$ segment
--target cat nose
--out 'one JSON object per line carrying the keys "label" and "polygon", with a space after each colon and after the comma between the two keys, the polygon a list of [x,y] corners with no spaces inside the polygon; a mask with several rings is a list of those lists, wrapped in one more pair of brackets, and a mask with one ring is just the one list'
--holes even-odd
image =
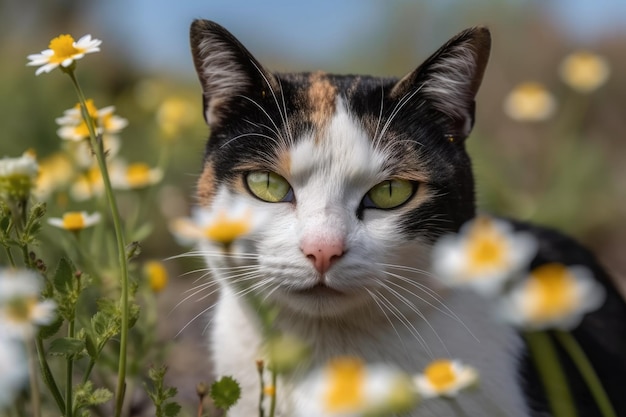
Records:
{"label": "cat nose", "polygon": [[312,238],[308,239],[305,238],[302,242],[300,248],[302,252],[313,264],[316,270],[321,274],[323,274],[327,272],[333,262],[340,258],[345,252],[343,240],[338,238],[321,240]]}

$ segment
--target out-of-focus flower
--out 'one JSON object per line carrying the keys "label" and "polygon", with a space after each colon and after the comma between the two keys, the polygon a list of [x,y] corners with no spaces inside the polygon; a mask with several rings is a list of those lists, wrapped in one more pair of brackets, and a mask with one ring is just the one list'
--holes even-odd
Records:
{"label": "out-of-focus flower", "polygon": [[74,201],[85,201],[94,197],[98,197],[102,195],[104,191],[104,186],[101,172],[97,166],[94,166],[88,170],[77,178],[70,188],[70,195]]}
{"label": "out-of-focus flower", "polygon": [[550,118],[554,113],[556,109],[556,101],[554,97],[542,84],[535,82],[527,82],[519,85],[510,92],[505,99],[504,106],[504,110],[507,115],[513,119],[519,121],[541,121]]}
{"label": "out-of-focus flower", "polygon": [[171,97],[162,102],[157,111],[156,117],[158,125],[165,138],[169,139],[174,138],[184,129],[192,125],[196,121],[196,116],[195,106],[188,101],[180,97]]}
{"label": "out-of-focus flower", "polygon": [[247,235],[253,231],[258,224],[258,217],[253,216],[252,209],[244,204],[235,204],[230,207],[211,210],[204,208],[196,208],[192,213],[192,218],[178,218],[171,221],[169,226],[172,233],[179,242],[184,245],[197,243],[203,241],[210,241],[222,244],[227,247],[238,238]]}
{"label": "out-of-focus flower", "polygon": [[[96,159],[90,143],[88,141],[84,140],[79,142],[73,141],[66,141],[66,150],[71,154],[76,165],[84,169],[92,168],[96,163]],[[104,135],[102,137],[104,150],[109,160],[117,155],[121,147],[121,142],[119,136],[115,135]]]}
{"label": "out-of-focus flower", "polygon": [[69,231],[76,232],[95,225],[101,220],[101,215],[97,212],[90,214],[86,212],[83,211],[79,212],[68,212],[64,213],[62,218],[49,218],[48,223],[53,226],[61,228]]}
{"label": "out-of-focus flower", "polygon": [[17,395],[26,383],[28,375],[27,365],[27,359],[22,345],[4,336],[0,338],[0,409],[8,409],[13,403]]}
{"label": "out-of-focus flower", "polygon": [[117,161],[111,165],[110,175],[113,188],[126,190],[144,188],[160,182],[163,177],[163,171],[159,168],[152,168],[147,164],[139,162],[138,163],[126,164],[120,161]]}
{"label": "out-of-focus flower", "polygon": [[309,346],[300,339],[290,334],[281,334],[269,338],[265,346],[265,350],[266,354],[269,359],[269,363],[273,370],[280,373],[288,372],[294,369],[300,364],[307,359],[310,351]]}
{"label": "out-of-focus flower", "polygon": [[36,274],[30,271],[6,270],[0,270],[0,333],[5,337],[28,339],[33,337],[37,326],[50,324],[55,319],[56,303],[51,300],[40,300],[42,282]]}
{"label": "out-of-focus flower", "polygon": [[564,330],[570,330],[576,327],[581,321],[584,315],[597,309],[603,304],[606,294],[604,289],[594,278],[590,270],[582,266],[573,266],[567,267],[561,264],[553,263],[540,266],[533,270],[526,279],[516,284],[506,296],[501,304],[502,316],[510,322],[522,327],[533,330],[556,328]]}
{"label": "out-of-focus flower", "polygon": [[586,51],[578,51],[567,56],[560,65],[560,74],[563,81],[573,89],[582,93],[590,93],[605,84],[609,77],[610,73],[610,67],[606,59],[596,54]]}
{"label": "out-of-focus flower", "polygon": [[[113,135],[118,133],[129,124],[127,120],[114,114],[115,106],[108,106],[98,110],[92,99],[86,99],[86,105],[87,111],[94,125],[96,133],[104,135]],[[54,120],[61,126],[57,131],[58,136],[65,140],[74,141],[82,141],[90,136],[88,126],[82,115],[80,104],[76,104],[73,108],[64,111],[64,115]]]}
{"label": "out-of-focus flower", "polygon": [[322,415],[341,416],[383,415],[405,412],[415,407],[418,401],[418,395],[410,378],[402,371],[392,366],[381,364],[366,364],[358,358],[348,357],[341,357],[330,360],[322,369],[313,372],[305,382],[307,397],[298,399],[298,410],[306,410],[304,416],[317,416]]}
{"label": "out-of-focus flower", "polygon": [[167,270],[162,262],[153,260],[144,263],[143,269],[144,275],[148,281],[150,286],[151,290],[156,293],[161,292],[166,286],[169,280],[169,276]]}
{"label": "out-of-focus flower", "polygon": [[44,50],[39,54],[32,54],[27,57],[30,61],[27,66],[41,66],[36,71],[36,76],[44,72],[48,73],[60,65],[61,67],[65,68],[69,67],[72,63],[81,58],[86,54],[100,51],[101,40],[96,39],[92,39],[90,35],[86,35],[75,41],[71,35],[64,34],[52,39],[49,44],[49,49]]}
{"label": "out-of-focus flower", "polygon": [[3,157],[0,161],[0,197],[9,200],[23,200],[27,198],[35,185],[39,169],[34,152],[27,151],[21,157],[15,158]]}
{"label": "out-of-focus flower", "polygon": [[463,364],[457,360],[440,359],[432,362],[426,367],[423,373],[416,376],[414,381],[419,393],[425,398],[440,397],[454,397],[461,391],[470,387],[475,386],[478,382],[478,372],[473,368]]}
{"label": "out-of-focus flower", "polygon": [[433,270],[440,279],[449,286],[470,287],[485,295],[491,295],[499,291],[505,282],[514,274],[518,273],[527,266],[537,249],[537,244],[534,238],[527,233],[514,231],[512,225],[504,221],[483,216],[479,216],[462,227],[458,235],[444,235],[436,243],[432,251]]}
{"label": "out-of-focus flower", "polygon": [[57,152],[41,160],[39,164],[39,174],[36,180],[36,186],[33,192],[36,197],[41,200],[45,200],[58,189],[66,186],[75,174],[71,161],[65,153]]}

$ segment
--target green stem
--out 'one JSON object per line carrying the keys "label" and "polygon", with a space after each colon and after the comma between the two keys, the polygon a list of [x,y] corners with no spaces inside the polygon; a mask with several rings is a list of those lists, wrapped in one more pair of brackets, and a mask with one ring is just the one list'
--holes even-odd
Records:
{"label": "green stem", "polygon": [[17,267],[15,260],[9,247],[5,247],[5,248],[7,255],[7,256],[12,267],[15,268]]}
{"label": "green stem", "polygon": [[263,404],[265,396],[265,385],[263,375],[264,377],[264,366],[262,361],[257,362],[257,368],[259,376],[260,385],[259,404],[258,408],[259,416],[260,417],[264,417],[264,409]]}
{"label": "green stem", "polygon": [[81,107],[82,114],[89,131],[91,144],[97,159],[102,177],[115,232],[121,278],[121,293],[120,298],[122,317],[121,323],[118,377],[116,391],[115,416],[120,417],[122,412],[126,384],[127,350],[129,323],[129,287],[127,258],[125,250],[126,246],[119,212],[112,188],[104,153],[102,140],[97,136],[94,125],[86,106],[86,100],[73,71],[67,71],[76,90]]}
{"label": "green stem", "polygon": [[575,417],[578,415],[570,392],[569,387],[561,366],[554,346],[549,335],[545,332],[537,331],[539,332],[526,332],[525,336],[529,349],[537,370],[544,386],[551,409],[555,417]]}
{"label": "green stem", "polygon": [[35,356],[31,340],[27,340],[25,343],[28,359],[29,374],[30,392],[31,390],[30,396],[32,408],[33,417],[41,417],[41,400],[38,382],[37,377],[38,377],[37,366],[35,362]]}
{"label": "green stem", "polygon": [[271,369],[271,381],[273,389],[273,394],[270,398],[270,404],[269,417],[275,417],[276,400],[277,396],[278,389],[277,388],[277,372],[275,369]]}
{"label": "green stem", "polygon": [[40,367],[44,382],[48,388],[56,402],[59,409],[60,414],[65,414],[65,405],[64,400],[54,378],[52,373],[46,360],[44,348],[42,338],[38,336],[35,339],[38,358]]}
{"label": "green stem", "polygon": [[555,334],[557,339],[565,349],[576,366],[587,385],[603,417],[618,417],[601,382],[583,350],[571,333],[558,330]]}
{"label": "green stem", "polygon": [[[72,417],[73,415],[72,393],[73,385],[73,365],[74,357],[68,357],[66,361],[66,394],[65,398],[66,408],[66,417]],[[68,326],[68,338],[74,338],[75,334],[75,324],[74,320],[70,320]]]}

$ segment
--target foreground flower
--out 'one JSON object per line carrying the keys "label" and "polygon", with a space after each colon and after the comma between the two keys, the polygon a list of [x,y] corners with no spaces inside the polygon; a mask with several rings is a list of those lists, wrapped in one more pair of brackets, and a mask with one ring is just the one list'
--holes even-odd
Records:
{"label": "foreground flower", "polygon": [[556,109],[556,100],[548,90],[541,84],[534,82],[526,82],[515,87],[507,96],[504,103],[504,110],[507,115],[513,119],[519,121],[538,121],[545,120],[552,116]]}
{"label": "foreground flower", "polygon": [[[98,110],[92,99],[86,99],[86,105],[87,111],[97,134],[108,135],[117,134],[129,124],[127,120],[114,114],[115,106],[108,106]],[[89,137],[89,131],[88,126],[83,117],[79,102],[72,108],[64,111],[64,116],[55,119],[56,123],[62,126],[58,129],[57,133],[62,139],[66,140],[79,142]]]}
{"label": "foreground flower", "polygon": [[21,157],[15,158],[3,157],[0,161],[0,198],[8,200],[22,200],[27,199],[30,194],[31,189],[35,186],[35,182],[38,174],[39,168],[34,153],[27,151]]}
{"label": "foreground flower", "polygon": [[0,270],[0,334],[4,337],[11,337],[25,339],[33,337],[38,326],[51,324],[55,317],[56,303],[51,300],[40,301],[40,295],[42,287],[42,283],[38,275],[30,271]]}
{"label": "foreground flower", "polygon": [[463,364],[459,361],[442,359],[434,361],[427,366],[422,374],[417,375],[414,379],[418,392],[425,398],[442,397],[451,397],[455,396],[462,390],[475,386],[478,382],[478,372],[473,368]]}
{"label": "foreground flower", "polygon": [[36,71],[36,76],[44,72],[48,73],[60,65],[62,68],[67,68],[75,61],[82,58],[86,54],[100,51],[101,40],[96,39],[92,39],[90,35],[86,35],[75,41],[72,36],[65,34],[52,39],[49,44],[49,49],[43,51],[39,54],[32,54],[27,57],[30,61],[27,66],[41,66]]}
{"label": "foreground flower", "polygon": [[458,235],[445,235],[436,242],[432,252],[433,262],[433,270],[442,281],[449,286],[470,287],[486,295],[491,295],[498,291],[511,276],[519,272],[527,266],[537,249],[537,243],[532,236],[523,232],[515,232],[511,224],[504,221],[481,216],[469,222],[462,227]]}
{"label": "foreground flower", "polygon": [[599,88],[609,79],[610,69],[608,62],[602,57],[596,54],[586,51],[580,51],[568,55],[563,61],[560,67],[560,74],[563,81],[573,89],[582,93],[589,93]]}
{"label": "foreground flower", "polygon": [[126,165],[125,163],[118,161],[114,164],[113,164],[110,171],[111,181],[113,188],[126,190],[144,188],[160,182],[163,177],[163,171],[159,168],[152,168],[148,165],[140,162]]}
{"label": "foreground flower", "polygon": [[307,398],[299,399],[298,410],[306,410],[306,416],[317,416],[321,415],[342,416],[379,415],[404,412],[414,408],[418,401],[418,397],[411,379],[399,369],[383,364],[375,364],[367,365],[358,358],[348,357],[340,357],[331,360],[321,369],[312,373],[305,382],[306,386]]}
{"label": "foreground flower", "polygon": [[604,303],[606,293],[604,289],[594,278],[590,270],[581,266],[573,266],[567,267],[561,264],[552,263],[543,265],[533,270],[525,280],[515,285],[503,301],[501,308],[504,318],[516,325],[533,330],[556,328],[564,330],[570,330],[576,327],[581,321],[584,315],[597,309]]}
{"label": "foreground flower", "polygon": [[101,219],[100,213],[89,214],[83,211],[81,212],[68,212],[64,214],[62,218],[49,218],[48,223],[53,226],[74,232],[77,232],[81,230],[92,226],[98,223]]}
{"label": "foreground flower", "polygon": [[26,355],[20,344],[5,337],[0,337],[0,409],[9,409],[17,395],[26,384],[28,375]]}
{"label": "foreground flower", "polygon": [[152,291],[156,293],[160,292],[164,289],[167,284],[169,279],[167,270],[162,262],[156,261],[147,261],[143,267],[143,271],[144,275],[147,279],[149,284]]}

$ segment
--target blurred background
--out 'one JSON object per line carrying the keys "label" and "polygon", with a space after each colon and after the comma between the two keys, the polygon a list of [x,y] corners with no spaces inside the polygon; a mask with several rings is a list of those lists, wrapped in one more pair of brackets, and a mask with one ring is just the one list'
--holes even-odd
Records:
{"label": "blurred background", "polygon": [[[77,39],[86,33],[103,41],[101,52],[79,62],[78,75],[85,90],[99,108],[111,105],[130,123],[121,134],[121,154],[125,160],[163,167],[164,178],[150,190],[121,196],[122,212],[150,222],[150,227],[142,232],[143,258],[164,259],[189,250],[177,245],[167,230],[167,220],[189,214],[208,130],[202,121],[200,89],[192,65],[188,43],[188,27],[194,17],[215,20],[231,31],[268,68],[279,71],[322,70],[333,72],[401,76],[415,68],[427,56],[457,32],[471,25],[489,25],[493,38],[493,52],[478,100],[476,124],[468,145],[475,164],[480,209],[562,229],[592,248],[619,281],[626,279],[626,115],[626,2],[617,0],[489,0],[385,1],[369,0],[265,1],[209,0],[116,0],[98,1],[58,0],[1,0],[0,5],[0,53],[3,62],[0,71],[0,156],[18,156],[33,147],[42,163],[62,149],[54,119],[77,103],[69,80],[58,70],[35,77],[34,68],[26,67],[26,55],[46,50],[49,40],[65,32]],[[201,260],[167,261],[171,284],[159,294],[160,311],[164,313],[159,339],[172,343],[172,378],[177,377],[182,401],[193,401],[196,382],[209,377],[203,334],[208,321],[201,318],[182,328],[209,303],[190,299],[175,309],[198,274],[184,274],[201,266]],[[50,215],[94,206],[91,201],[80,201],[62,190],[48,197]],[[601,60],[572,78],[565,77],[564,58],[584,50]],[[139,215],[133,207],[151,197],[155,205]]]}

